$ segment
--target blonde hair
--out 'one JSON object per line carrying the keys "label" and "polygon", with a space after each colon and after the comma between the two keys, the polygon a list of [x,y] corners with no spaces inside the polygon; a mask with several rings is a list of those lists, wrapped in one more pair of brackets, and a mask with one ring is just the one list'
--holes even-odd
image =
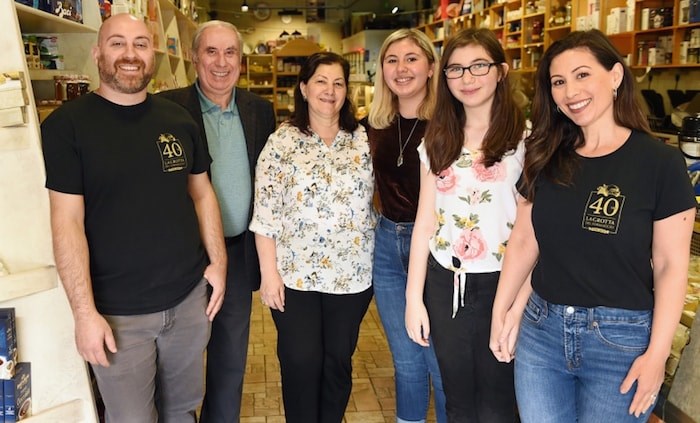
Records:
{"label": "blonde hair", "polygon": [[[426,34],[416,29],[408,29],[404,28],[394,32],[387,37],[381,47],[379,54],[375,78],[374,95],[369,112],[368,121],[373,128],[380,129],[387,128],[394,120],[398,112],[398,99],[385,83],[382,69],[387,50],[394,43],[406,39],[413,41],[425,54],[429,63],[434,69],[438,62],[437,54],[432,43]],[[428,78],[425,97],[418,108],[417,115],[418,119],[427,120],[431,118],[436,105],[437,79],[437,70],[432,78]]]}

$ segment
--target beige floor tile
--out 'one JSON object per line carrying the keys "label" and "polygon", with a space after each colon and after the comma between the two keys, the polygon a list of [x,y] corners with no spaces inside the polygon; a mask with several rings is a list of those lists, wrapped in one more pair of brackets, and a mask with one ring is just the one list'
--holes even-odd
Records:
{"label": "beige floor tile", "polygon": [[[373,300],[361,326],[357,349],[353,357],[353,389],[346,411],[344,423],[395,423],[395,393],[392,360],[374,301]],[[240,423],[285,423],[281,391],[279,363],[276,354],[276,330],[269,310],[261,305],[255,293],[251,321],[251,330]],[[435,423],[432,403],[427,422]]]}

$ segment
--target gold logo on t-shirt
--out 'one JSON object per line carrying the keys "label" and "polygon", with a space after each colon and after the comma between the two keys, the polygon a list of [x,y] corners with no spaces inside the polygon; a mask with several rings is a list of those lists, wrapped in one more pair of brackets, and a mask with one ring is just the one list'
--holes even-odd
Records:
{"label": "gold logo on t-shirt", "polygon": [[173,135],[169,133],[160,134],[156,143],[161,155],[162,164],[164,172],[172,172],[184,169],[187,165],[187,160],[185,152],[179,140]]}
{"label": "gold logo on t-shirt", "polygon": [[618,186],[603,184],[590,193],[584,213],[582,224],[582,228],[592,231],[607,234],[617,234],[625,199]]}

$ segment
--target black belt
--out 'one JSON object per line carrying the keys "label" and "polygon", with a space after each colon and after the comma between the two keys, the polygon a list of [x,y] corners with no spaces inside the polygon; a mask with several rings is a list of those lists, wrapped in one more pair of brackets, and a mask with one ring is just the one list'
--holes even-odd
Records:
{"label": "black belt", "polygon": [[245,233],[245,232],[233,237],[224,237],[225,243],[228,246],[232,245],[239,242],[243,240]]}

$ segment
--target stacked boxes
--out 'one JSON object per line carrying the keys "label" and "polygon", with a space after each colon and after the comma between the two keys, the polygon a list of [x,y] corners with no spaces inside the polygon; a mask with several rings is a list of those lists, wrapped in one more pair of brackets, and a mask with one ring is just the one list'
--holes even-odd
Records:
{"label": "stacked boxes", "polygon": [[3,402],[0,408],[0,421],[4,423],[15,422],[31,416],[31,386],[30,363],[18,363],[16,328],[14,308],[0,308],[0,396]]}
{"label": "stacked boxes", "polygon": [[575,27],[576,30],[581,30],[583,31],[593,29],[599,29],[600,0],[588,0],[587,2],[586,13],[582,13],[581,15],[576,18]]}
{"label": "stacked boxes", "polygon": [[[26,106],[29,102],[26,86],[25,78],[22,72],[12,72],[0,73],[0,127],[6,127],[26,124]],[[0,350],[0,359],[3,354]]]}
{"label": "stacked boxes", "polygon": [[17,349],[16,336],[15,313],[13,308],[4,308],[0,310],[0,379],[11,379],[14,375],[15,365],[17,362]]}
{"label": "stacked boxes", "polygon": [[606,34],[616,34],[624,32],[627,30],[627,12],[625,7],[615,7],[610,10],[610,13],[607,17]]}
{"label": "stacked boxes", "polygon": [[3,395],[4,423],[13,423],[24,419],[31,416],[31,367],[29,362],[21,362],[16,364],[15,374],[10,380],[3,380]]}

